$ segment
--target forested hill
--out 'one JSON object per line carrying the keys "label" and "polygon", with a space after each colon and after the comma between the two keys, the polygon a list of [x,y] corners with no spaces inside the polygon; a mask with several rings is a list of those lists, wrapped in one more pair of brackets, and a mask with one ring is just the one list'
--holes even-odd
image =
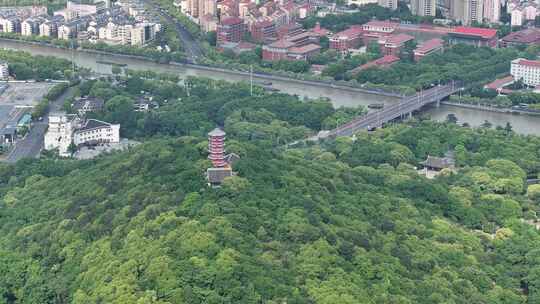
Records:
{"label": "forested hill", "polygon": [[[120,109],[129,109],[130,95],[117,97],[114,90],[97,81],[94,88],[79,88],[110,95],[104,116],[114,122],[132,123],[134,134],[141,134],[142,145],[86,162],[50,157],[0,166],[0,304],[38,303],[117,304],[249,303],[288,304],[383,303],[446,303],[481,304],[540,303],[540,237],[533,225],[540,200],[540,188],[525,186],[525,176],[537,174],[540,164],[540,138],[516,136],[509,128],[497,130],[463,128],[451,123],[416,121],[390,126],[372,134],[358,134],[356,142],[344,137],[315,146],[283,150],[283,138],[297,138],[315,130],[336,115],[352,113],[345,109],[335,111],[325,102],[304,103],[290,96],[261,94],[250,98],[246,87],[222,84],[194,85],[190,93],[176,100],[178,90],[171,89],[166,102],[155,112],[126,114]],[[218,189],[207,188],[203,172],[208,166],[205,132],[220,122],[225,123],[228,149],[242,157],[233,167],[238,174]],[[413,169],[428,155],[441,155],[454,149],[459,172],[445,172],[435,180],[427,180]],[[312,112],[320,115],[297,115]]]}
{"label": "forested hill", "polygon": [[[521,195],[485,193],[466,176],[431,181],[419,176],[409,165],[355,166],[336,160],[334,154],[317,149],[291,150],[275,154],[263,146],[243,143],[243,156],[236,168],[240,177],[230,180],[220,189],[206,188],[202,173],[206,157],[200,139],[184,137],[164,140],[154,140],[131,151],[106,157],[94,162],[46,160],[21,163],[14,167],[2,167],[4,194],[1,206],[0,303],[481,303],[525,303],[525,292],[536,296],[539,265],[539,234],[527,225],[511,219],[519,217],[527,199]],[[493,237],[457,222],[463,213],[471,213],[478,224],[504,224]],[[506,163],[479,170],[496,179],[502,167],[513,165]],[[357,153],[361,146],[353,147],[348,153]]]}

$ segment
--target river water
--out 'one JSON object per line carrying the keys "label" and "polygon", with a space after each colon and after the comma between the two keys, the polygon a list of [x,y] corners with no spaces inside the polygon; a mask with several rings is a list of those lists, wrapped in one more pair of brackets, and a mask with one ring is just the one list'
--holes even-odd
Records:
{"label": "river water", "polygon": [[[125,65],[128,69],[139,70],[151,70],[157,72],[164,72],[177,74],[182,78],[189,76],[197,76],[229,81],[249,81],[249,76],[239,75],[181,66],[165,64],[160,64],[144,60],[103,54],[98,54],[65,50],[43,45],[33,45],[11,41],[0,40],[0,47],[5,48],[26,51],[34,55],[48,55],[73,60],[77,65],[88,68],[98,73],[105,74],[111,74],[111,65],[104,62],[112,62]],[[425,111],[436,121],[444,121],[448,114],[452,113],[456,115],[460,123],[468,123],[472,126],[480,126],[486,119],[495,126],[499,125],[504,126],[508,121],[513,127],[514,131],[524,134],[540,135],[540,117],[499,113],[441,105],[443,106],[430,108]],[[388,104],[397,102],[397,98],[382,96],[323,86],[280,80],[272,80],[272,87],[289,94],[312,98],[326,97],[330,99],[335,107],[344,106],[356,106],[361,105],[366,106],[372,103],[381,103]],[[254,81],[260,81],[255,76]]]}

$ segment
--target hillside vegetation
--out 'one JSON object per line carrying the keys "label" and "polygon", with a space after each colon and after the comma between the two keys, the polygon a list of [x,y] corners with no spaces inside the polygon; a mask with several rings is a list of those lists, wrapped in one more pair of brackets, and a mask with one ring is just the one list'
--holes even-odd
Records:
{"label": "hillside vegetation", "polygon": [[[522,220],[535,220],[540,196],[540,188],[524,186],[526,177],[536,175],[540,166],[540,138],[519,136],[508,130],[468,129],[449,123],[417,121],[391,126],[371,134],[359,134],[356,141],[344,137],[318,145],[285,150],[280,135],[292,140],[319,129],[323,121],[340,113],[322,102],[303,103],[293,96],[264,94],[248,97],[248,87],[195,79],[189,95],[182,89],[156,112],[118,115],[131,94],[120,96],[99,81],[94,94],[112,93],[104,117],[134,123],[132,135],[146,142],[129,150],[85,162],[51,157],[0,166],[0,303],[176,303],[324,303],[415,303],[540,303],[540,236],[534,227]],[[229,150],[242,156],[234,166],[237,176],[226,180],[220,189],[207,188],[203,170],[208,167],[205,132],[224,122]],[[413,168],[428,155],[440,155],[454,149],[460,170],[455,174],[446,172],[432,181],[420,176]],[[191,122],[182,124],[171,114],[191,116]],[[312,112],[319,116],[300,116]]]}

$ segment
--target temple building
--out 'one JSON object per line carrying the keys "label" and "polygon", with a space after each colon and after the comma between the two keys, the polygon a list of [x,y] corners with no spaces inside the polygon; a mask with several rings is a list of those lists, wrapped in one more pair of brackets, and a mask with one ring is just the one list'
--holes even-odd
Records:
{"label": "temple building", "polygon": [[226,155],[225,145],[226,133],[219,128],[217,128],[208,133],[208,158],[212,163],[212,167],[207,169],[207,174],[208,184],[213,187],[219,187],[225,178],[230,177],[234,175],[231,165],[240,158],[237,155],[233,153]]}

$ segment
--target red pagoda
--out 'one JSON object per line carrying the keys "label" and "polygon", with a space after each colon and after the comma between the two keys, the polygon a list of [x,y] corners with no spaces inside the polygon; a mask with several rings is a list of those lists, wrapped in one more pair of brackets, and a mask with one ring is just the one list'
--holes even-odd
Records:
{"label": "red pagoda", "polygon": [[214,168],[220,168],[224,167],[228,164],[225,159],[225,137],[226,133],[222,130],[217,128],[208,133],[208,150],[209,154],[208,157],[212,162]]}

